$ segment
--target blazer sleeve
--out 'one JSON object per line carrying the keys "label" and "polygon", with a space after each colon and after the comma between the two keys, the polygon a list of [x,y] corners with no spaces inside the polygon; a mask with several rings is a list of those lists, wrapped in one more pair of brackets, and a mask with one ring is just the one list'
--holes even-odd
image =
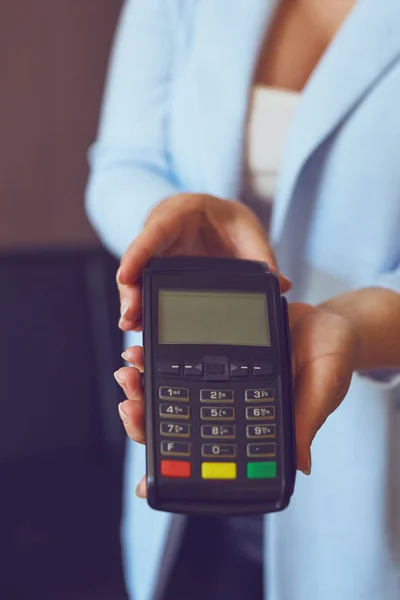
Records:
{"label": "blazer sleeve", "polygon": [[[359,373],[362,377],[366,378],[387,389],[391,389],[400,385],[400,367],[399,369],[383,370],[369,371]],[[380,274],[371,284],[373,286],[388,289],[400,294],[400,264],[396,268],[388,272]]]}
{"label": "blazer sleeve", "polygon": [[126,0],[122,11],[111,57],[97,139],[89,152],[90,173],[86,193],[86,210],[92,224],[107,248],[119,258],[139,232],[150,210],[161,200],[180,191],[179,185],[173,173],[168,148],[168,115],[174,48],[174,14],[172,0]]}
{"label": "blazer sleeve", "polygon": [[373,283],[374,286],[380,287],[384,288],[389,289],[400,294],[400,264],[395,269],[386,273],[379,275],[377,279]]}

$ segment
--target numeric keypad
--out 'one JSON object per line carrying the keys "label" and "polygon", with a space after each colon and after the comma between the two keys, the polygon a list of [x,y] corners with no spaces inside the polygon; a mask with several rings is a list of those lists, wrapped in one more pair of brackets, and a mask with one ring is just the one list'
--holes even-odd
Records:
{"label": "numeric keypad", "polygon": [[[193,477],[194,457],[199,453],[202,458],[211,462],[202,462],[201,474],[206,478],[235,478],[240,471],[240,460],[246,460],[246,476],[251,479],[260,478],[271,478],[276,476],[277,435],[275,389],[271,388],[246,389],[240,393],[235,389],[202,389],[195,393],[189,388],[163,385],[158,388],[161,442],[160,449],[163,458],[160,468],[165,477]],[[245,416],[245,422],[236,423],[236,418]],[[195,431],[193,423],[189,422],[195,416],[196,430],[199,426],[199,431]],[[178,459],[185,456],[187,461]],[[208,465],[207,469],[203,469],[203,465]],[[222,462],[230,458],[230,462]]]}

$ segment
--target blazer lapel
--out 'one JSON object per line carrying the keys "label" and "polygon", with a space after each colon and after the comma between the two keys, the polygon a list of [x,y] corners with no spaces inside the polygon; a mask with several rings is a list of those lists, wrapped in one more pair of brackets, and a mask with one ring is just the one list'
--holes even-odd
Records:
{"label": "blazer lapel", "polygon": [[197,170],[197,184],[204,191],[224,197],[238,198],[241,189],[243,157],[243,136],[246,124],[249,92],[260,48],[266,28],[272,16],[277,0],[204,0],[197,5],[193,52],[190,62],[191,83],[196,87],[191,92],[198,119],[192,141],[197,145],[199,163]]}
{"label": "blazer lapel", "polygon": [[[199,190],[224,197],[238,198],[241,192],[243,169],[243,154],[249,95],[259,50],[266,30],[271,20],[278,0],[204,0],[197,5],[192,55],[189,60],[190,74],[184,83],[191,86],[190,94],[196,126],[192,133],[192,142],[197,148],[198,158],[192,180]],[[347,18],[315,70],[303,93],[288,136],[278,192],[275,199],[272,223],[272,237],[276,242],[281,234],[300,174],[314,152],[353,111],[400,55],[400,3],[396,0],[360,0]]]}
{"label": "blazer lapel", "polygon": [[272,236],[276,241],[281,234],[291,200],[294,195],[297,182],[303,168],[312,154],[329,135],[344,121],[390,66],[400,55],[400,5],[396,0],[360,0],[348,17],[316,69],[304,91],[289,134],[281,176],[281,182],[274,208],[272,228]]}

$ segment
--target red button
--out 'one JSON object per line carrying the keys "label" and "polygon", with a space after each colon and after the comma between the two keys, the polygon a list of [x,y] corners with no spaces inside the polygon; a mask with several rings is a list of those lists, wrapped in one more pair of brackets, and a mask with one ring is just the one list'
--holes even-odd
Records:
{"label": "red button", "polygon": [[161,460],[161,474],[166,477],[185,478],[189,478],[191,475],[191,464],[189,461],[167,460]]}

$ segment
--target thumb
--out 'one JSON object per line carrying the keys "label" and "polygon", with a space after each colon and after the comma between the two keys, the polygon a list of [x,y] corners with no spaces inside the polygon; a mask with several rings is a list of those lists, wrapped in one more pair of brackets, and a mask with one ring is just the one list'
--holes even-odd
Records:
{"label": "thumb", "polygon": [[266,234],[261,224],[255,215],[250,211],[246,210],[236,228],[234,244],[238,258],[265,262],[269,265],[270,270],[278,274],[282,293],[288,292],[292,287],[292,282],[279,271],[277,260]]}
{"label": "thumb", "polygon": [[335,355],[321,355],[310,362],[304,363],[301,358],[296,365],[295,388],[295,402],[296,436],[298,468],[306,474],[311,474],[311,445],[318,431],[332,412],[339,406],[350,384],[351,372],[345,371]]}

